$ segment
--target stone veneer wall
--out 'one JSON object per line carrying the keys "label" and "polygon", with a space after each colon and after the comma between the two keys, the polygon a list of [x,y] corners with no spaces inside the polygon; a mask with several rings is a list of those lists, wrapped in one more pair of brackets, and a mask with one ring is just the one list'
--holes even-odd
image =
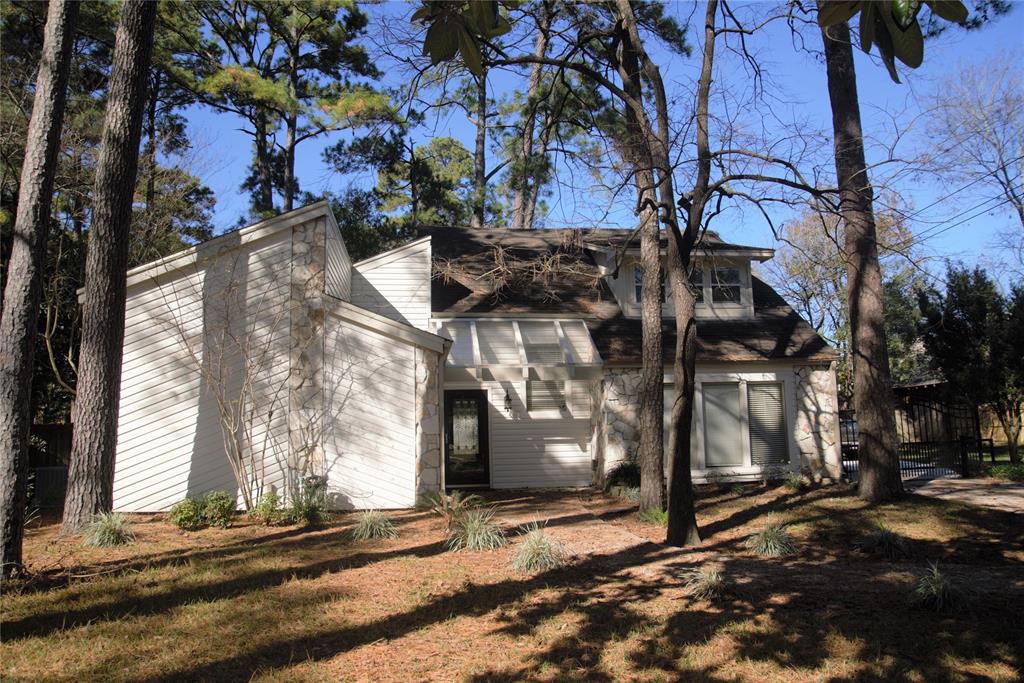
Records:
{"label": "stone veneer wall", "polygon": [[838,478],[841,474],[836,375],[834,364],[794,366],[796,402],[796,440],[802,468],[808,475],[816,480],[827,478]]}
{"label": "stone veneer wall", "polygon": [[441,477],[442,458],[441,443],[441,417],[439,371],[443,366],[442,355],[420,347],[415,348],[415,365],[416,473],[416,484],[417,496],[440,489],[442,484]]}
{"label": "stone veneer wall", "polygon": [[639,408],[638,389],[641,377],[640,369],[632,369],[610,370],[605,373],[604,383],[605,387],[603,416],[606,436],[603,452],[603,472],[607,474],[617,463],[635,457],[639,444],[638,420]]}
{"label": "stone veneer wall", "polygon": [[299,477],[310,475],[324,475],[326,466],[323,446],[324,406],[323,374],[324,370],[324,337],[325,311],[323,298],[325,282],[326,244],[326,222],[322,218],[297,224],[292,231],[290,283],[290,370],[288,384],[288,421],[290,481],[289,489],[293,491]]}

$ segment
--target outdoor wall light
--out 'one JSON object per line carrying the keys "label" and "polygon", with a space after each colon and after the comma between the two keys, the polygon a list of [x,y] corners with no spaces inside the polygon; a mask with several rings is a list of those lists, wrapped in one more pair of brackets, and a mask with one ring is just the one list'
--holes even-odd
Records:
{"label": "outdoor wall light", "polygon": [[513,406],[512,399],[507,389],[504,400],[504,408],[506,413],[510,416],[512,415],[512,408]]}

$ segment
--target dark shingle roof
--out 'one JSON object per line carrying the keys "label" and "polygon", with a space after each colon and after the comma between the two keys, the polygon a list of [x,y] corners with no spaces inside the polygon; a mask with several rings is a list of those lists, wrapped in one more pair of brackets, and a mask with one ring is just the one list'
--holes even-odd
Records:
{"label": "dark shingle roof", "polygon": [[[625,317],[604,280],[600,277],[591,249],[580,249],[581,244],[592,249],[621,247],[631,231],[620,229],[522,231],[436,227],[421,229],[421,235],[431,235],[435,272],[432,284],[432,308],[435,313],[495,315],[518,314],[568,314],[584,316],[602,358],[609,363],[640,364],[641,320]],[[753,281],[754,319],[698,321],[699,361],[739,361],[781,359],[833,360],[836,352],[768,285],[755,277]],[[720,249],[759,252],[763,249],[726,243],[713,233],[706,233],[704,244],[712,251]],[[671,362],[675,340],[674,321],[665,320],[663,344],[666,362]],[[530,264],[546,262],[555,265],[545,277],[535,278]]]}

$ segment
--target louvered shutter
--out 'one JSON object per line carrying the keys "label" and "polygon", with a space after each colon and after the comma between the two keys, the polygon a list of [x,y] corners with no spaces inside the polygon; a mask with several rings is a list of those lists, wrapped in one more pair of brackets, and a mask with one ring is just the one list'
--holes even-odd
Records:
{"label": "louvered shutter", "polygon": [[747,387],[751,460],[752,465],[784,464],[789,462],[783,403],[782,383],[749,383]]}
{"label": "louvered shutter", "polygon": [[564,383],[560,381],[529,381],[527,385],[527,407],[529,411],[542,410],[560,409],[565,401],[564,392]]}

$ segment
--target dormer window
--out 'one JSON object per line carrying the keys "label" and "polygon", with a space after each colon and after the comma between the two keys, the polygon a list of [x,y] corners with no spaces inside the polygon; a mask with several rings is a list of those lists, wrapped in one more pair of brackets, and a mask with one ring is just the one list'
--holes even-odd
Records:
{"label": "dormer window", "polygon": [[[643,275],[641,266],[638,262],[633,268],[634,276],[634,290],[635,300],[638,304],[641,300],[642,286],[642,279]],[[666,291],[664,278],[664,274],[663,272],[661,282],[661,301],[666,303]]]}
{"label": "dormer window", "polygon": [[725,268],[714,268],[713,273],[711,287],[712,302],[716,304],[720,303],[729,304],[741,304],[741,277],[739,269],[734,267]]}

